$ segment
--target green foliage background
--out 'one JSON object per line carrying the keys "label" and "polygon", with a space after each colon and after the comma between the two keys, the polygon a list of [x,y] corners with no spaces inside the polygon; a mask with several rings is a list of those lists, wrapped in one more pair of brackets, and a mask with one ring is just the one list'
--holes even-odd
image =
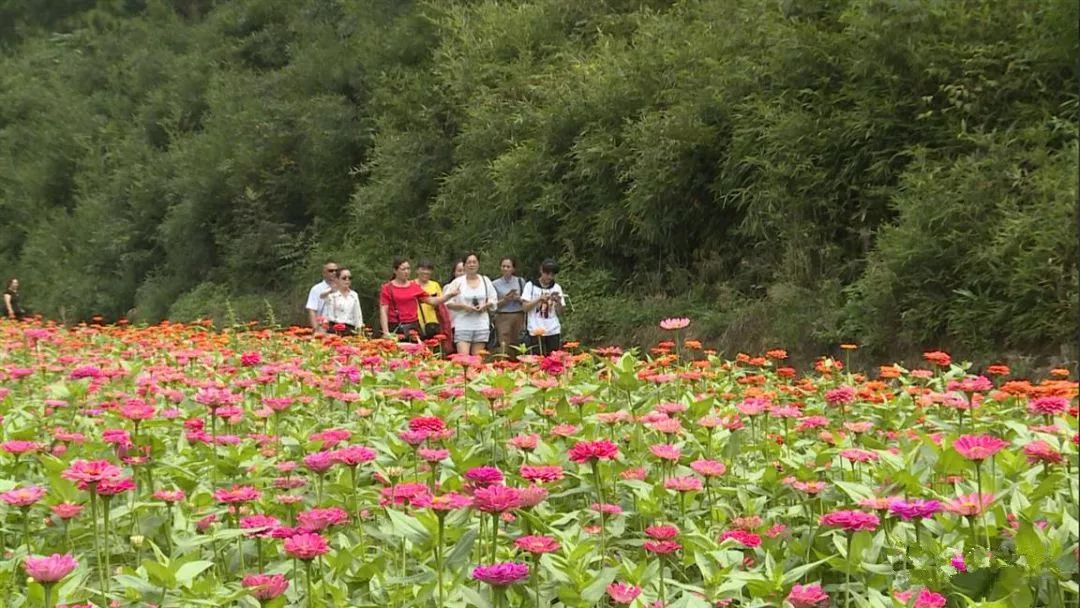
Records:
{"label": "green foliage background", "polygon": [[890,355],[931,345],[970,352],[1061,353],[1077,336],[1077,3],[1072,0],[502,0],[95,0],[0,0],[0,269],[21,281],[34,310],[73,321],[95,314],[149,321],[212,316],[300,321],[303,296],[327,255],[352,265],[368,316],[374,317],[374,295],[394,254],[448,261],[471,247],[489,257],[515,255],[529,268],[554,255],[566,268],[560,279],[575,301],[568,331],[585,340],[626,342],[649,338],[658,317],[693,315],[696,334],[745,351],[778,345],[815,351],[849,340]]}

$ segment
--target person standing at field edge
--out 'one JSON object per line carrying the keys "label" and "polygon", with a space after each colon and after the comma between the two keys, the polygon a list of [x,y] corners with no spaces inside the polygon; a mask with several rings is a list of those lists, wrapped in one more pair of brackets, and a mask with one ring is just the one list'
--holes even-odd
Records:
{"label": "person standing at field edge", "polygon": [[491,281],[497,295],[497,307],[494,314],[493,323],[497,336],[495,343],[501,355],[506,356],[512,361],[517,361],[517,353],[514,349],[518,346],[525,324],[525,314],[521,301],[521,295],[524,290],[525,280],[515,274],[516,268],[516,261],[509,257],[503,257],[500,262],[500,277]]}
{"label": "person standing at field edge", "polygon": [[334,280],[339,270],[339,265],[329,258],[324,264],[322,270],[322,280],[310,289],[306,304],[310,325],[315,333],[324,333],[322,323],[325,313],[326,300],[321,298],[322,294],[333,288]]}

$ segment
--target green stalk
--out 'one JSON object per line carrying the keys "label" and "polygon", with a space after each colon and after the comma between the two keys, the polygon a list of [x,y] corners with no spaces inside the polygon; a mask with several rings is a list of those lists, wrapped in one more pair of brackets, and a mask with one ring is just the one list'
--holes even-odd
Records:
{"label": "green stalk", "polygon": [[443,571],[443,543],[445,524],[445,516],[443,512],[440,511],[436,512],[438,522],[437,543],[435,549],[436,566],[438,586],[438,602],[439,606],[444,606]]}
{"label": "green stalk", "polygon": [[851,551],[853,539],[853,534],[849,533],[847,537],[847,567],[845,570],[845,608],[848,608],[850,603],[850,578],[852,551]]}

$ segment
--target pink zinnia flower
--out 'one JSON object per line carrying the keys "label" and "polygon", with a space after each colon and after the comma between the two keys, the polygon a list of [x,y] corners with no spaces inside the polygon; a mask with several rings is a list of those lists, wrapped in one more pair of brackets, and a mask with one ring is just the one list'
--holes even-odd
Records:
{"label": "pink zinnia flower", "polygon": [[14,507],[29,507],[36,503],[45,495],[46,491],[44,488],[36,486],[23,487],[0,493],[0,500]]}
{"label": "pink zinnia flower", "polygon": [[57,583],[77,567],[78,563],[71,554],[53,554],[47,557],[28,556],[25,560],[24,567],[27,574],[37,582],[45,584]]}
{"label": "pink zinnia flower", "polygon": [[672,553],[681,549],[681,545],[675,541],[645,541],[642,546],[648,552],[663,555]]}
{"label": "pink zinnia flower", "polygon": [[419,496],[413,502],[413,506],[420,508],[429,508],[437,512],[444,512],[466,508],[472,504],[472,499],[467,496],[451,492],[441,495],[431,495],[427,494]]}
{"label": "pink zinnia flower", "polygon": [[1029,463],[1034,464],[1041,462],[1049,464],[1054,464],[1061,463],[1063,459],[1062,455],[1053,446],[1042,440],[1035,440],[1024,446],[1023,451]]}
{"label": "pink zinnia flower", "polygon": [[559,541],[549,536],[536,535],[521,537],[515,540],[515,546],[522,550],[535,554],[549,553],[557,551],[561,548]]}
{"label": "pink zinnia flower", "polygon": [[856,448],[851,448],[840,451],[840,456],[852,462],[857,462],[864,463],[877,461],[880,457],[877,453],[867,450]]}
{"label": "pink zinnia flower", "polygon": [[261,492],[252,486],[241,486],[235,485],[228,489],[220,489],[215,491],[214,495],[217,500],[222,503],[231,504],[255,501],[261,499]]}
{"label": "pink zinnia flower", "polygon": [[64,502],[51,507],[52,512],[58,517],[62,519],[71,519],[79,515],[85,507],[80,504]]}
{"label": "pink zinnia flower", "polygon": [[889,502],[889,508],[890,512],[906,521],[914,519],[920,519],[932,517],[943,510],[941,503],[936,500],[931,500],[915,499],[908,501],[898,499]]}
{"label": "pink zinnia flower", "polygon": [[490,513],[501,513],[521,507],[521,495],[519,489],[501,485],[493,485],[483,488],[476,489],[473,494],[473,506],[478,510]]}
{"label": "pink zinnia flower", "polygon": [[662,524],[660,525],[650,526],[645,529],[645,534],[653,540],[671,540],[677,537],[680,532],[679,528],[673,525],[667,524]]}
{"label": "pink zinnia flower", "polygon": [[681,449],[679,446],[671,444],[655,444],[649,447],[650,452],[655,456],[663,460],[678,461],[681,456]]}
{"label": "pink zinnia flower", "polygon": [[607,592],[613,603],[621,605],[630,605],[641,593],[643,589],[630,584],[618,582],[613,582],[607,586]]}
{"label": "pink zinnia flower", "polygon": [[668,318],[660,321],[660,327],[665,330],[676,330],[688,327],[691,319],[683,317],[677,317],[675,318]]}
{"label": "pink zinnia flower", "polygon": [[949,564],[954,567],[957,571],[963,573],[967,572],[967,568],[965,560],[963,555],[958,553],[959,554],[954,555]]}
{"label": "pink zinnia flower", "polygon": [[319,534],[315,533],[299,533],[285,539],[283,547],[287,555],[306,561],[311,560],[328,552],[329,546],[325,538]]}
{"label": "pink zinnia flower", "polygon": [[664,488],[679,492],[700,491],[703,486],[702,481],[696,477],[692,476],[674,476],[664,480]]}
{"label": "pink zinnia flower", "polygon": [[528,578],[530,571],[529,567],[526,563],[506,562],[489,565],[477,566],[472,572],[472,578],[490,585],[500,587],[512,585]]}
{"label": "pink zinnia flower", "polygon": [[854,402],[856,394],[855,389],[849,386],[841,386],[826,392],[825,397],[826,403],[831,406],[847,405]]}
{"label": "pink zinnia flower", "polygon": [[122,472],[120,468],[105,460],[89,461],[79,459],[72,462],[66,470],[62,473],[62,477],[72,481],[85,483],[93,489],[101,481],[119,478]]}
{"label": "pink zinnia flower", "polygon": [[240,529],[251,530],[248,536],[257,537],[265,537],[269,536],[272,529],[280,525],[280,521],[274,517],[262,514],[247,516],[240,519]]}
{"label": "pink zinnia flower", "polygon": [[880,522],[879,518],[874,514],[856,510],[839,510],[824,515],[820,517],[819,523],[824,526],[841,528],[847,531],[855,531],[864,530],[871,531],[876,530]]}
{"label": "pink zinnia flower", "polygon": [[363,463],[375,460],[377,454],[373,449],[362,446],[347,446],[334,451],[332,455],[333,460],[350,467],[355,467]]}
{"label": "pink zinnia flower", "polygon": [[501,484],[505,481],[502,473],[498,468],[489,466],[473,467],[466,471],[464,477],[474,485],[481,487]]}
{"label": "pink zinnia flower", "polygon": [[[126,492],[135,490],[134,478],[130,477],[111,480],[103,480],[97,486],[96,490],[99,495],[107,497],[114,496]],[[80,489],[85,489],[83,484],[79,484]]]}
{"label": "pink zinnia flower", "polygon": [[1052,416],[1063,414],[1068,410],[1069,402],[1066,398],[1057,396],[1041,396],[1033,399],[1028,402],[1028,408],[1029,412],[1039,415]]}
{"label": "pink zinnia flower", "polygon": [[726,465],[721,462],[703,459],[699,459],[690,464],[691,469],[703,476],[708,477],[715,477],[724,475],[726,472]]}
{"label": "pink zinnia flower", "polygon": [[515,447],[524,451],[529,451],[534,449],[537,447],[540,437],[538,434],[525,434],[512,437],[509,441],[510,445]]}
{"label": "pink zinnia flower", "polygon": [[334,452],[328,451],[320,451],[314,453],[308,454],[303,457],[303,463],[308,469],[316,473],[323,473],[330,469],[336,462]]}
{"label": "pink zinnia flower", "polygon": [[315,508],[299,513],[297,519],[301,529],[307,532],[317,532],[334,525],[339,525],[348,521],[348,514],[342,509],[338,507],[331,507],[329,508]]}
{"label": "pink zinnia flower", "polygon": [[796,608],[815,608],[828,602],[829,597],[818,583],[806,585],[795,584],[786,599]]}
{"label": "pink zinnia flower", "polygon": [[248,590],[254,598],[263,602],[273,599],[281,595],[288,589],[289,583],[287,579],[281,574],[251,574],[243,577],[242,582],[242,586]]}
{"label": "pink zinnia flower", "polygon": [[[923,587],[915,598],[913,608],[943,608],[947,603],[947,599],[942,595],[932,592]],[[906,604],[910,602],[914,592],[909,590],[907,591],[897,591],[893,594],[896,599]]]}
{"label": "pink zinnia flower", "polygon": [[42,446],[37,442],[21,440],[11,440],[0,444],[0,448],[9,453],[16,456],[39,450]]}
{"label": "pink zinnia flower", "polygon": [[732,539],[746,547],[750,548],[754,548],[761,545],[761,537],[757,534],[742,530],[730,530],[722,533],[720,537],[721,542],[728,539]]}
{"label": "pink zinnia flower", "polygon": [[530,485],[520,490],[520,508],[526,509],[531,508],[541,503],[547,498],[549,493],[547,489],[538,485]]}
{"label": "pink zinnia flower", "polygon": [[580,464],[587,462],[595,462],[599,460],[611,460],[618,456],[619,449],[617,445],[607,440],[600,440],[596,441],[581,441],[575,444],[569,451],[569,459]]}
{"label": "pink zinnia flower", "polygon": [[961,495],[956,498],[949,501],[945,504],[945,509],[958,515],[965,516],[974,516],[979,514],[993,503],[994,499],[993,494],[985,494],[971,493],[972,494]]}
{"label": "pink zinnia flower", "polygon": [[563,467],[556,465],[549,466],[545,465],[522,465],[519,470],[519,473],[523,479],[536,483],[549,483],[563,479],[564,475]]}
{"label": "pink zinnia flower", "polygon": [[956,439],[953,444],[954,449],[964,457],[970,460],[977,461],[981,461],[991,457],[1010,443],[995,436],[989,435],[965,435]]}

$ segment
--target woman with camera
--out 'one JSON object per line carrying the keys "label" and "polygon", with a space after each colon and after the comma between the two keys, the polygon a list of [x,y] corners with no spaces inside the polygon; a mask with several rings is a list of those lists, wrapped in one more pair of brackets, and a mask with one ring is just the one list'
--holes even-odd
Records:
{"label": "woman with camera", "polygon": [[393,278],[382,286],[380,293],[380,324],[383,338],[395,334],[400,338],[410,339],[414,337],[419,338],[420,328],[419,324],[418,303],[422,302],[437,307],[457,295],[457,288],[449,285],[441,296],[431,296],[419,285],[410,279],[411,267],[408,259],[398,257],[393,260]]}
{"label": "woman with camera", "polygon": [[458,354],[480,354],[485,348],[490,336],[490,319],[489,312],[497,307],[497,294],[489,278],[478,273],[480,263],[476,253],[468,253],[462,260],[465,273],[447,285],[447,291],[453,290],[457,295],[447,302],[447,306],[453,313],[454,340]]}
{"label": "woman with camera", "polygon": [[559,317],[564,305],[562,287],[554,281],[559,269],[558,264],[550,258],[543,261],[540,267],[540,276],[536,282],[530,282],[525,285],[521,298],[523,308],[527,316],[526,320],[529,337],[529,351],[544,355],[561,349],[561,326]]}

